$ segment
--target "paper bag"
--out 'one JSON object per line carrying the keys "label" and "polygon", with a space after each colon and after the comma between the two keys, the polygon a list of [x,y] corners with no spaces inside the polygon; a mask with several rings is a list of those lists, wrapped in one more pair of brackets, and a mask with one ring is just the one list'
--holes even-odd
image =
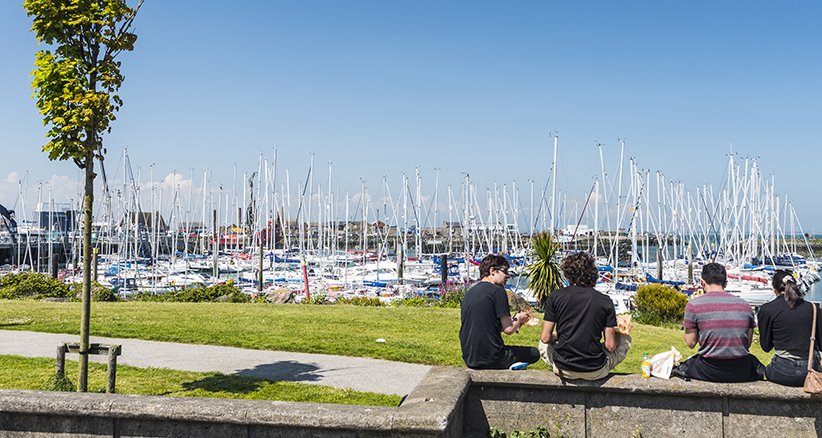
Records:
{"label": "paper bag", "polygon": [[659,378],[668,379],[670,378],[673,367],[678,366],[682,358],[681,353],[672,345],[671,350],[654,355],[650,360],[651,368],[651,375]]}

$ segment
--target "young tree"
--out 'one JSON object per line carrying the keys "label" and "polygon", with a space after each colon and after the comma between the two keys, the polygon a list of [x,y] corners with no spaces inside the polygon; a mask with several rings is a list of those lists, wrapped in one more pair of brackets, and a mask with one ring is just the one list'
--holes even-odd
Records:
{"label": "young tree", "polygon": [[534,253],[534,260],[530,265],[526,267],[526,273],[528,280],[528,286],[532,291],[535,297],[539,303],[539,307],[543,308],[548,297],[552,292],[562,287],[563,283],[562,273],[559,267],[558,255],[560,248],[560,244],[555,241],[550,233],[542,232],[533,236],[532,241],[532,245]]}
{"label": "young tree", "polygon": [[95,172],[94,159],[103,160],[105,152],[102,140],[122,103],[117,93],[124,78],[120,71],[120,63],[116,58],[121,52],[133,50],[137,36],[130,31],[134,19],[143,2],[139,0],[134,8],[129,7],[126,0],[25,0],[23,6],[33,21],[32,29],[39,43],[49,48],[37,52],[32,85],[37,105],[48,128],[47,136],[49,140],[43,147],[51,160],[72,160],[85,174],[83,205],[83,275],[79,381],[77,390],[87,392],[92,247],[91,240]]}

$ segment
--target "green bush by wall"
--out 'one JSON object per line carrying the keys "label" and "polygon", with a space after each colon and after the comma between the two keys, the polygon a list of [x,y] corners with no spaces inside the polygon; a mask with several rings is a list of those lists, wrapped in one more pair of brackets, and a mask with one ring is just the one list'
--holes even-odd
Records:
{"label": "green bush by wall", "polygon": [[654,325],[672,324],[681,323],[683,319],[685,307],[688,300],[686,296],[676,290],[661,284],[648,284],[638,288],[637,292],[633,299],[635,309],[633,317],[639,323]]}

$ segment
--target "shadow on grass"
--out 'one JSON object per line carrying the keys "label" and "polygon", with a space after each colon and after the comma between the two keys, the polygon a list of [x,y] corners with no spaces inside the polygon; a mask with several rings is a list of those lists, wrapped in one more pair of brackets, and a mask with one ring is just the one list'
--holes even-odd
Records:
{"label": "shadow on grass", "polygon": [[182,387],[187,390],[202,390],[210,392],[222,392],[240,394],[245,394],[257,391],[265,380],[273,382],[279,381],[302,382],[319,380],[320,376],[314,372],[319,368],[314,365],[290,361],[282,361],[274,363],[258,365],[251,369],[241,370],[235,374],[231,375],[217,374],[194,381],[182,383]]}

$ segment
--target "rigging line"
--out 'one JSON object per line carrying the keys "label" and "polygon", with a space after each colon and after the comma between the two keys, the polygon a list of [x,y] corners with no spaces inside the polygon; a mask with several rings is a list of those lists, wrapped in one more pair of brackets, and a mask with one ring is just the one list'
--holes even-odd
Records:
{"label": "rigging line", "polygon": [[523,221],[523,223],[527,223],[530,227],[530,222],[531,222],[529,218],[525,216],[525,211],[521,198],[517,197],[517,204],[519,205],[520,213],[522,217]]}
{"label": "rigging line", "polygon": [[[539,216],[542,211],[543,205],[546,204],[546,199],[547,189],[550,182],[550,177],[546,179],[546,182],[544,188],[543,186],[542,195],[539,207],[535,215],[534,214],[535,221]],[[553,222],[553,217],[551,217],[551,211],[547,212],[551,222]]]}
{"label": "rigging line", "polygon": [[642,195],[644,191],[645,184],[645,180],[643,178],[637,197],[637,201],[634,205],[631,218],[628,223],[626,227],[627,230],[630,230],[636,217],[636,215],[640,208],[642,203]]}
{"label": "rigging line", "polygon": [[[437,206],[433,204],[436,199],[435,197],[432,197],[425,214],[424,222],[422,226],[426,226],[428,223],[429,218],[431,214],[431,211],[436,209],[438,207]],[[435,228],[438,224],[432,224]]]}
{"label": "rigging line", "polygon": [[[717,240],[717,246],[719,241],[719,236],[715,226],[714,225],[714,219],[712,216],[716,215],[718,208],[714,207],[713,215],[708,213],[708,218],[710,229],[710,231],[714,233],[714,235]],[[706,212],[708,212],[708,206],[704,196],[704,193],[698,190],[701,199]],[[717,255],[718,257],[719,249],[718,247],[710,262],[715,262]]]}
{"label": "rigging line", "polygon": [[[417,214],[416,208],[411,208],[412,212],[413,211],[417,226],[416,225],[417,231],[417,232],[421,232],[420,228],[421,228],[422,224],[421,226],[420,220]],[[412,206],[415,205],[415,204],[411,190],[406,190],[408,196],[410,201],[411,201]]]}
{"label": "rigging line", "polygon": [[[309,166],[309,168],[304,185],[302,195],[301,195],[297,213],[295,217],[299,218],[300,214],[304,201],[305,194],[309,186],[309,179],[311,175],[312,171],[312,166]],[[310,222],[310,217],[309,220]]]}
{"label": "rigging line", "polygon": [[583,217],[586,210],[595,187],[598,181],[598,178],[595,178],[594,184],[592,186],[586,199],[586,201],[580,214],[575,228],[571,238],[571,243],[574,243],[577,232],[581,223]]}

